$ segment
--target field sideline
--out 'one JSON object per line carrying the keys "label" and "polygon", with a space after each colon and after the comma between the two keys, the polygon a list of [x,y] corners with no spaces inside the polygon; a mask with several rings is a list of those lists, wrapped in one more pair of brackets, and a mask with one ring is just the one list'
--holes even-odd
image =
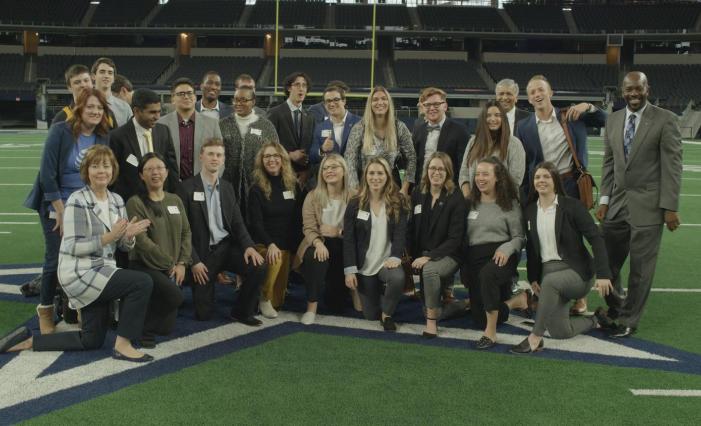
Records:
{"label": "field sideline", "polygon": [[[187,303],[178,321],[179,331],[151,351],[158,361],[139,367],[110,360],[111,337],[103,350],[90,353],[26,353],[0,356],[0,425],[26,421],[37,424],[122,424],[127,423],[172,424],[387,424],[526,423],[555,424],[603,421],[615,424],[697,424],[701,405],[701,331],[698,310],[701,300],[701,273],[695,266],[701,235],[701,142],[684,143],[684,166],[680,212],[683,225],[676,233],[664,232],[654,287],[637,335],[623,342],[607,340],[598,330],[565,342],[546,339],[544,352],[531,356],[509,355],[507,346],[523,339],[529,326],[517,315],[499,329],[500,345],[491,353],[480,352],[472,348],[479,335],[464,318],[441,324],[441,338],[428,342],[419,337],[421,326],[416,302],[406,300],[397,316],[401,332],[391,335],[381,332],[379,325],[353,318],[321,316],[318,325],[303,327],[297,322],[303,305],[303,288],[292,286],[288,310],[277,320],[265,320],[264,328],[252,330],[222,319],[195,325]],[[42,259],[43,244],[37,214],[20,206],[38,171],[44,135],[39,132],[0,132],[0,334],[24,323],[36,327],[33,311],[38,299],[26,299],[16,294],[18,284],[33,276]],[[598,181],[603,153],[602,138],[589,138],[589,169]],[[589,296],[590,310],[604,303],[595,292]],[[230,303],[233,294],[229,288],[219,291],[222,303]],[[664,395],[668,390],[684,396],[637,396],[648,393]]]}

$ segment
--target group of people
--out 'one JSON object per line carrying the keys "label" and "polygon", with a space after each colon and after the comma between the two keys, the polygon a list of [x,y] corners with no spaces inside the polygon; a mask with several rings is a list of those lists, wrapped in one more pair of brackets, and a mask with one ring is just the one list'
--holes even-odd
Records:
{"label": "group of people", "polygon": [[[434,86],[422,91],[419,103],[424,113],[411,130],[396,118],[390,93],[380,85],[370,91],[362,118],[345,109],[348,87],[341,81],[330,82],[323,92],[323,101],[307,109],[302,106],[312,82],[304,72],[295,72],[285,79],[286,100],[266,113],[256,106],[255,81],[247,74],[236,78],[232,106],[220,101],[221,76],[209,71],[201,81],[202,98],[197,102],[194,82],[178,78],[170,88],[174,111],[161,117],[161,98],[151,90],[119,87],[110,94],[117,66],[107,58],[99,58],[91,70],[76,64],[66,71],[66,83],[75,98],[49,129],[38,177],[25,205],[38,211],[46,240],[39,313],[40,335],[21,327],[0,340],[0,351],[84,350],[102,347],[113,310],[119,316],[113,357],[137,363],[153,359],[137,348],[155,348],[157,336],[172,333],[183,296],[181,286],[191,286],[195,319],[208,321],[218,314],[215,293],[216,283],[230,280],[224,272],[235,272],[238,297],[228,316],[247,326],[260,326],[259,314],[274,319],[284,303],[291,269],[300,271],[306,287],[307,308],[300,322],[313,325],[320,300],[339,314],[350,305],[388,332],[398,329],[393,316],[411,276],[418,275],[425,312],[424,338],[438,337],[437,322],[459,304],[450,292],[457,271],[469,292],[469,307],[474,325],[485,331],[475,347],[483,350],[497,345],[497,325],[507,320],[512,310],[531,311],[538,296],[533,332],[511,351],[522,354],[541,350],[546,330],[554,338],[568,338],[596,327],[610,328],[613,338],[634,334],[651,287],[663,223],[672,231],[679,226],[678,202],[681,173],[681,144],[675,115],[646,102],[650,87],[644,74],[632,72],[623,81],[622,92],[628,108],[609,115],[585,102],[561,111],[551,105],[552,90],[545,76],[533,76],[526,92],[534,113],[517,110],[518,84],[506,78],[496,85],[496,100],[485,103],[473,137],[462,123],[447,116],[447,94]],[[586,125],[606,127],[600,206],[596,213],[600,228],[579,199],[575,163],[587,164]],[[80,311],[80,328],[75,331],[56,333],[54,303],[59,284],[71,307]],[[599,308],[593,316],[570,316],[570,300],[585,301],[593,285],[606,298],[609,309]],[[523,247],[527,254],[528,291],[512,291]],[[632,261],[627,294],[624,298],[619,270],[628,255]],[[122,121],[117,94],[131,100],[131,116]],[[592,247],[593,259],[584,244],[585,238]]]}

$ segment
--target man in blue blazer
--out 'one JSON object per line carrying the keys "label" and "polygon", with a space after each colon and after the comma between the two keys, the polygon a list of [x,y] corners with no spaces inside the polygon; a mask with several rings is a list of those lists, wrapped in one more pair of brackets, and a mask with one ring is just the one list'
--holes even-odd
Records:
{"label": "man in blue blazer", "polygon": [[[535,75],[530,80],[527,86],[528,101],[536,111],[528,117],[518,122],[515,136],[519,138],[523,144],[526,154],[526,171],[522,185],[522,195],[524,200],[530,189],[535,166],[541,162],[546,161],[554,163],[558,169],[566,194],[579,199],[579,193],[576,183],[577,176],[574,169],[574,162],[565,136],[564,129],[560,123],[560,111],[551,104],[553,92],[547,79],[541,75]],[[604,127],[606,119],[606,113],[589,103],[580,103],[569,108],[566,115],[568,128],[579,160],[585,169],[588,163],[587,144],[587,127]]]}
{"label": "man in blue blazer", "polygon": [[195,110],[207,116],[214,118],[218,120],[230,116],[233,111],[230,102],[220,102],[218,99],[221,93],[222,81],[220,75],[215,71],[208,71],[203,77],[200,87],[202,94],[201,98],[195,103]]}

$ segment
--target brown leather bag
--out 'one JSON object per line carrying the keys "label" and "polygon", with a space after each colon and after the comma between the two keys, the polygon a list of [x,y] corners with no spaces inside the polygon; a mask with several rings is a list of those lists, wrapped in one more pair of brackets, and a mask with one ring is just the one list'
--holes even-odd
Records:
{"label": "brown leather bag", "polygon": [[567,115],[567,109],[561,109],[561,124],[571,153],[575,164],[577,181],[576,181],[578,188],[580,201],[584,204],[587,209],[591,209],[595,206],[593,188],[597,187],[592,175],[587,172],[579,161],[571,136],[567,122],[566,113]]}

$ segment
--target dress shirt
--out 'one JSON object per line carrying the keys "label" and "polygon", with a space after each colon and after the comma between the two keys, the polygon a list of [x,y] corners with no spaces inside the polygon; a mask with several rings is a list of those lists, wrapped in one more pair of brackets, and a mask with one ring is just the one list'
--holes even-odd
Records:
{"label": "dress shirt", "polygon": [[200,106],[201,108],[200,113],[207,116],[214,118],[218,120],[220,119],[220,108],[219,101],[217,100],[214,107],[210,108],[206,107],[202,101],[200,101]]}
{"label": "dress shirt", "polygon": [[558,196],[556,195],[553,204],[545,209],[541,209],[540,200],[537,201],[537,227],[540,246],[540,251],[541,259],[543,263],[556,260],[562,260],[558,252],[555,230],[556,210],[558,203]]}
{"label": "dress shirt", "polygon": [[343,134],[345,126],[345,121],[348,115],[348,111],[346,111],[342,120],[338,123],[334,122],[332,118],[329,115],[329,120],[331,120],[333,127],[333,139],[336,144],[340,150],[343,138]]}
{"label": "dress shirt", "polygon": [[511,136],[513,136],[516,122],[515,124],[515,118],[516,108],[514,105],[511,110],[506,113],[510,130]]}
{"label": "dress shirt", "polygon": [[[432,154],[436,152],[441,130],[446,120],[446,116],[444,116],[442,120],[438,123],[439,129],[438,131],[428,131],[424,151],[424,161],[423,170],[425,171],[427,167],[429,159]],[[429,126],[433,125],[429,120],[428,125]]]}
{"label": "dress shirt", "polygon": [[213,185],[208,182],[204,175],[200,174],[205,190],[205,195],[207,206],[208,217],[210,233],[210,245],[214,245],[218,243],[229,235],[224,226],[221,208],[220,192],[219,185],[219,177]]}
{"label": "dress shirt", "polygon": [[554,108],[551,115],[548,120],[542,120],[536,115],[536,120],[538,132],[542,148],[544,161],[552,162],[556,167],[560,174],[571,172],[573,159],[562,127],[556,116]]}
{"label": "dress shirt", "polygon": [[179,166],[180,170],[180,175],[181,181],[193,176],[194,164],[194,148],[195,118],[196,114],[194,111],[190,118],[186,121],[177,113],[179,131],[180,147],[180,162]]}
{"label": "dress shirt", "polygon": [[142,157],[149,152],[148,145],[147,141],[145,137],[145,133],[151,130],[142,127],[135,118],[131,118],[134,125],[137,139]]}

